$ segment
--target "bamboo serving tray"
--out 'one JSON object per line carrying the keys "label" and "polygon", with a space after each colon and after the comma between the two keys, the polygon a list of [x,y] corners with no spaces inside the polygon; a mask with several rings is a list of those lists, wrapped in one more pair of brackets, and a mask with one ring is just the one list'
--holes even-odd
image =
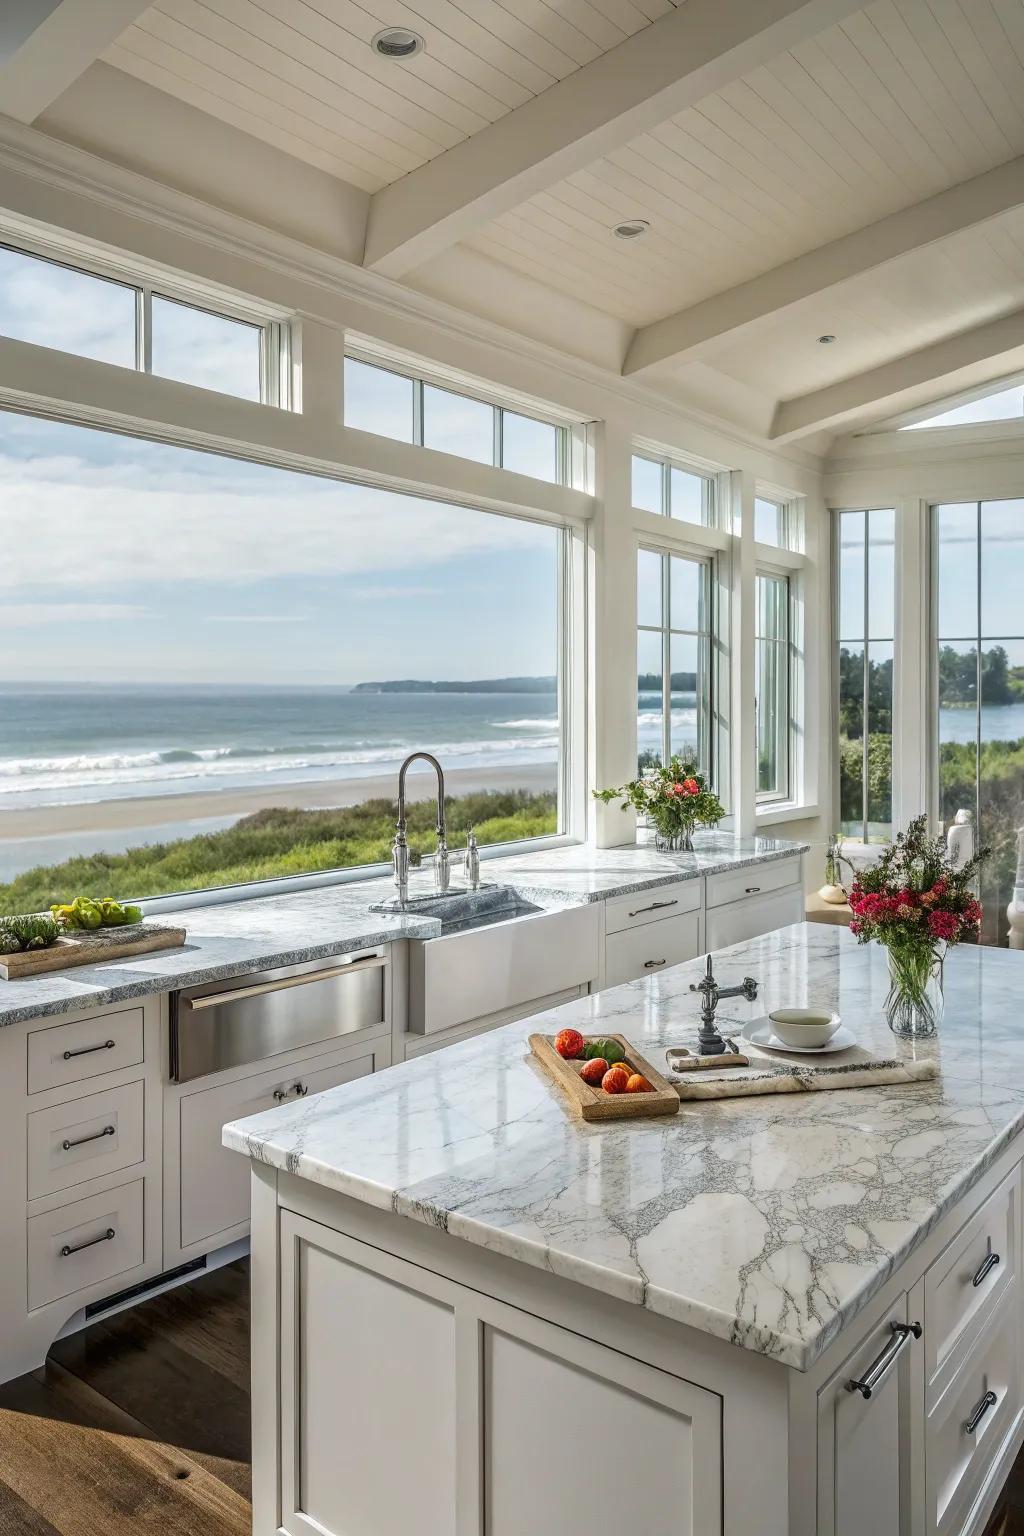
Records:
{"label": "bamboo serving tray", "polygon": [[625,1051],[625,1064],[631,1071],[640,1073],[651,1083],[653,1091],[649,1093],[606,1094],[600,1086],[592,1087],[579,1076],[584,1060],[565,1060],[555,1049],[553,1036],[534,1034],[529,1037],[530,1047],[538,1061],[564,1090],[573,1106],[585,1121],[647,1118],[676,1114],[680,1107],[679,1095],[666,1080],[623,1036],[617,1034],[583,1037],[588,1041],[595,1039],[615,1040]]}
{"label": "bamboo serving tray", "polygon": [[5,980],[20,979],[83,965],[113,961],[185,945],[186,931],[180,928],[139,923],[112,928],[84,931],[63,935],[52,945],[47,948],[0,954],[0,977]]}

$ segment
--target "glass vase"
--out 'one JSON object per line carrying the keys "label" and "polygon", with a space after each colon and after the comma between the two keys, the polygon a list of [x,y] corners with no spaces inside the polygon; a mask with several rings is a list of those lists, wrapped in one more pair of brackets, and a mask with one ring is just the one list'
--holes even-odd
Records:
{"label": "glass vase", "polygon": [[943,970],[944,946],[931,949],[905,952],[888,951],[890,989],[885,1005],[886,1018],[892,1032],[900,1038],[915,1040],[930,1038],[935,1035],[943,1013]]}
{"label": "glass vase", "polygon": [[655,829],[655,846],[657,851],[668,852],[676,852],[680,851],[693,852],[694,848],[692,837],[692,829],[685,829],[669,833],[664,833]]}

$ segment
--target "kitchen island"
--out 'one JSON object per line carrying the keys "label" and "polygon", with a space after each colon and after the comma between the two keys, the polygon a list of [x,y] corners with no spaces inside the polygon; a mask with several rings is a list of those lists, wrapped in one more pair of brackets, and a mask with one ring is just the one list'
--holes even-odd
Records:
{"label": "kitchen island", "polygon": [[1024,1432],[1021,1390],[1019,1132],[1024,1123],[1021,960],[1010,953],[963,947],[946,962],[946,1015],[938,1041],[910,1048],[884,1027],[885,957],[836,930],[800,924],[718,953],[715,968],[723,985],[750,973],[762,984],[758,1002],[722,1003],[719,1019],[735,1022],[783,1003],[831,1003],[872,1051],[936,1059],[940,1076],[918,1085],[686,1104],[670,1119],[585,1126],[528,1053],[527,1035],[573,1025],[588,1035],[618,1031],[659,1065],[665,1046],[692,1043],[697,1027],[699,961],[603,992],[225,1130],[225,1144],[253,1159],[255,1532],[441,1536],[725,1534],[729,1536],[950,1536],[978,1532]]}

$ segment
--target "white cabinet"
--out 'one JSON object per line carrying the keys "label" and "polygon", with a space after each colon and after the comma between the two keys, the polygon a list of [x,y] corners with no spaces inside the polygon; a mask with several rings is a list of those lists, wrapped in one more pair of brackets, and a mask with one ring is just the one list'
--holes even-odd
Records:
{"label": "white cabinet", "polygon": [[651,974],[694,958],[700,953],[698,913],[693,913],[607,934],[605,950],[605,986],[610,987]]}
{"label": "white cabinet", "polygon": [[291,1211],[282,1211],[280,1261],[280,1520],[257,1509],[253,1526],[260,1536],[281,1528],[291,1536],[411,1536],[557,1536],[718,1536],[722,1528],[722,1398],[711,1391],[361,1242]]}
{"label": "white cabinet", "polygon": [[766,894],[754,895],[724,905],[708,908],[705,919],[705,949],[713,951],[804,920],[804,897],[802,887],[793,886]]}
{"label": "white cabinet", "polygon": [[918,1536],[912,1509],[916,1460],[920,1455],[920,1414],[913,1410],[922,1378],[921,1320],[909,1314],[906,1294],[897,1300],[820,1391],[818,1401],[818,1536]]}

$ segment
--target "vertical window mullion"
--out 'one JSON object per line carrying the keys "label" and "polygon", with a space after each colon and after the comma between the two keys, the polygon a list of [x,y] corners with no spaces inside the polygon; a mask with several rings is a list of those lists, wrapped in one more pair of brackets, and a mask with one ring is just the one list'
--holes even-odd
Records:
{"label": "vertical window mullion", "polygon": [[495,406],[491,408],[493,413],[493,461],[494,467],[503,467],[503,447],[504,413],[502,408]]}
{"label": "vertical window mullion", "polygon": [[869,842],[869,730],[870,712],[869,603],[870,594],[869,589],[871,511],[866,509],[864,528],[864,569],[863,590],[864,598],[862,632],[863,638],[862,747],[862,839],[865,845]]}
{"label": "vertical window mullion", "polygon": [[662,762],[667,765],[671,757],[671,638],[672,628],[671,599],[671,556],[662,555],[662,684],[663,706],[663,741]]}
{"label": "vertical window mullion", "polygon": [[153,366],[152,351],[152,290],[146,285],[141,291],[140,340],[141,344],[140,353],[140,367],[143,372],[151,375]]}
{"label": "vertical window mullion", "polygon": [[423,446],[424,442],[424,384],[422,379],[413,379],[413,410],[412,441],[414,445]]}

